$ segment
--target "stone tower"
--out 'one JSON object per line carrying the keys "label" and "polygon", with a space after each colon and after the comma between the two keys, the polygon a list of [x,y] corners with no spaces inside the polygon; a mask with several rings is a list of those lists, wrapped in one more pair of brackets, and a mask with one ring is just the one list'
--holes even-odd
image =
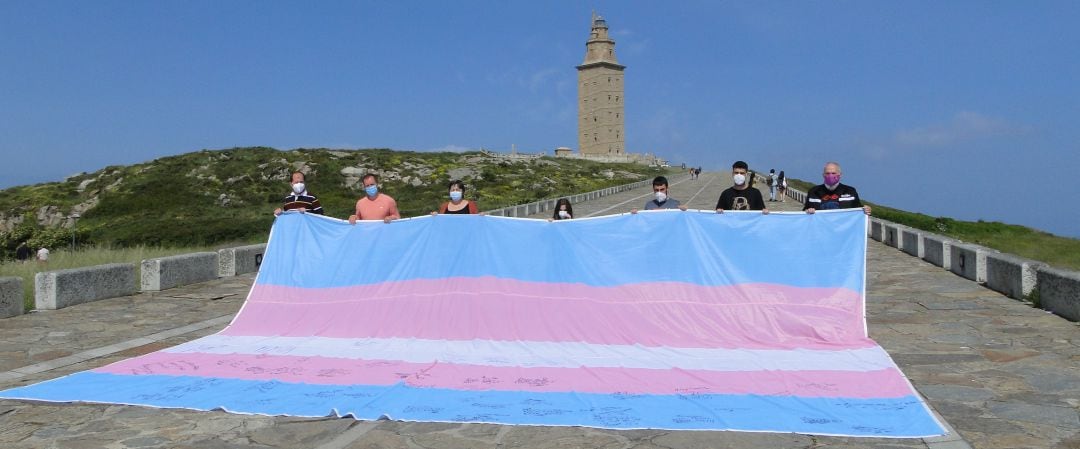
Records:
{"label": "stone tower", "polygon": [[578,66],[579,127],[579,152],[584,155],[625,155],[624,102],[623,72],[626,66],[618,64],[615,53],[615,41],[609,37],[607,24],[603,18],[593,13],[591,33],[586,45],[587,50],[583,64]]}

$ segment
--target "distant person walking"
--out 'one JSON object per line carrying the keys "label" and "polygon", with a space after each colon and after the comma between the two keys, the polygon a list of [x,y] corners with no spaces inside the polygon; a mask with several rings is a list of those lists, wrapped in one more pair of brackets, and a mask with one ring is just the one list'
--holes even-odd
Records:
{"label": "distant person walking", "polygon": [[369,173],[363,176],[362,181],[364,187],[365,195],[357,201],[355,208],[355,213],[348,218],[349,224],[355,224],[357,220],[382,220],[386,223],[390,223],[390,221],[401,218],[394,199],[387,195],[379,192],[377,175]]}
{"label": "distant person walking", "polygon": [[16,250],[16,259],[21,262],[25,262],[30,259],[31,254],[31,250],[29,246],[25,242],[21,242]]}
{"label": "distant person walking", "polygon": [[841,183],[841,166],[835,162],[829,162],[824,166],[823,173],[824,183],[811,188],[807,194],[804,210],[809,214],[813,214],[818,209],[826,210],[854,208],[861,207],[866,215],[871,215],[871,207],[862,205],[857,192],[855,188]]}
{"label": "distant person walking", "polygon": [[769,188],[770,199],[768,200],[771,202],[777,201],[776,196],[778,185],[777,175],[774,169],[770,169],[768,177],[766,182]]}
{"label": "distant person walking", "polygon": [[777,187],[780,198],[780,202],[785,202],[786,193],[787,187],[787,183],[785,173],[783,170],[781,170],[777,179],[778,185]]}
{"label": "distant person walking", "polygon": [[319,200],[307,191],[305,182],[306,176],[303,172],[296,171],[291,174],[290,182],[291,190],[290,194],[284,198],[282,207],[275,209],[274,213],[275,217],[285,211],[295,210],[302,213],[309,212],[322,215],[324,212]]}

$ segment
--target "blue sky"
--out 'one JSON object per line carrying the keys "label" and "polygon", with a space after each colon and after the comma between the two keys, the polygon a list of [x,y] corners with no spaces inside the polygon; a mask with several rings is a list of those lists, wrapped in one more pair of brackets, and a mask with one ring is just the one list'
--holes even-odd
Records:
{"label": "blue sky", "polygon": [[620,62],[626,66],[626,148],[712,169],[728,170],[734,159],[746,159],[754,169],[783,169],[792,177],[818,181],[825,160],[841,162],[845,180],[871,201],[928,214],[1023,224],[1080,238],[1080,210],[1072,200],[1080,190],[1072,179],[1080,170],[1080,1],[928,1],[678,1],[345,1],[0,1],[0,153],[4,161],[0,187],[61,180],[71,174],[198,150],[242,146],[359,148],[384,147],[402,150],[487,149],[549,152],[557,146],[576,147],[576,65],[582,63],[592,9],[607,18]]}

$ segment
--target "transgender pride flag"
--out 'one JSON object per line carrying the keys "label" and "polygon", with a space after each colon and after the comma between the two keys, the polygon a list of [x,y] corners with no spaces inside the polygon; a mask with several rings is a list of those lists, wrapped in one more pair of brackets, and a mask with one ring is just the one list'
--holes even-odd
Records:
{"label": "transgender pride flag", "polygon": [[172,348],[47,382],[2,392],[1,397],[51,401],[80,401],[294,416],[350,415],[362,419],[662,429],[766,431],[848,436],[927,437],[945,433],[886,352],[867,337],[864,316],[866,218],[860,210],[803,214],[716,213],[667,211],[554,222],[496,217],[443,215],[398,221],[349,223],[309,214],[283,214],[275,223],[261,270],[243,309],[224,331]]}

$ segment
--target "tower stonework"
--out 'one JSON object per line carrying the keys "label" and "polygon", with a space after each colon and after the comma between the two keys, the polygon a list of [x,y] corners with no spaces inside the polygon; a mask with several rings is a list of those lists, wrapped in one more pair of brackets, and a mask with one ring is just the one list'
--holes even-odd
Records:
{"label": "tower stonework", "polygon": [[578,67],[579,131],[579,150],[582,155],[625,155],[624,105],[624,86],[623,82],[625,66],[618,64],[615,53],[615,41],[609,37],[606,21],[594,13],[592,17],[592,26],[590,36],[586,44],[587,49],[584,63]]}

